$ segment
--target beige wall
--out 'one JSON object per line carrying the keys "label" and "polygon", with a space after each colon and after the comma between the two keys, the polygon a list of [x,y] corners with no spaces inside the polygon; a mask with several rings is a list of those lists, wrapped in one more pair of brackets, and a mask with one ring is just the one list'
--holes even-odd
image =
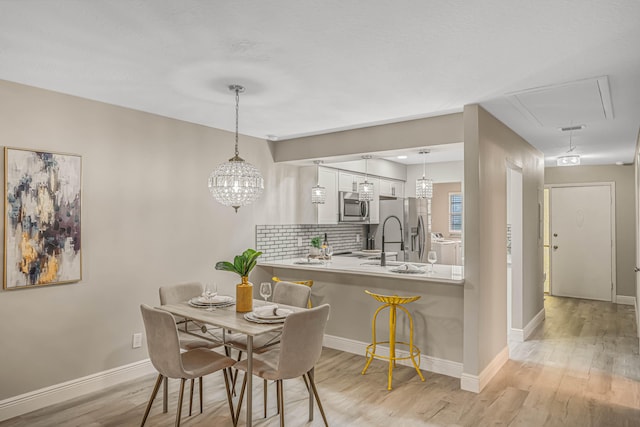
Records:
{"label": "beige wall", "polygon": [[464,310],[464,374],[477,378],[494,358],[507,347],[507,320],[506,306],[507,286],[506,241],[507,163],[520,166],[523,176],[523,262],[522,317],[513,321],[513,328],[521,328],[528,324],[543,307],[542,254],[542,242],[538,237],[538,204],[542,204],[544,172],[544,155],[476,104],[464,108],[465,149],[464,194],[465,227],[464,231],[465,275]]}
{"label": "beige wall", "polygon": [[635,238],[636,234],[635,219],[635,182],[633,165],[625,165],[621,166],[609,165],[602,166],[549,167],[545,169],[545,185],[558,184],[601,182],[615,182],[615,215],[616,229],[615,233],[616,245],[616,295],[635,296],[635,274],[633,270],[636,262],[636,255]]}
{"label": "beige wall", "polygon": [[406,148],[417,148],[433,145],[463,142],[462,112],[440,116],[382,125],[287,140],[270,143],[274,160],[280,162],[329,157],[342,155],[355,154]]}
{"label": "beige wall", "polygon": [[236,278],[231,273],[216,271],[213,266],[216,261],[226,259],[254,244],[255,224],[277,221],[293,222],[293,213],[278,208],[287,205],[296,188],[297,168],[273,164],[266,142],[241,136],[240,145],[241,156],[256,165],[265,174],[266,190],[261,201],[236,213],[214,201],[207,188],[207,177],[214,167],[233,155],[233,134],[205,127],[7,82],[0,81],[0,141],[6,146],[81,154],[83,162],[83,210],[82,215],[83,279],[81,283],[0,292],[0,400],[147,358],[146,343],[139,349],[131,349],[132,332],[143,332],[139,303],[158,304],[158,286],[193,280],[206,282],[216,280],[224,292],[232,292]]}
{"label": "beige wall", "polygon": [[460,193],[462,185],[459,181],[458,183],[434,183],[433,186],[432,211],[432,232],[443,232],[444,237],[448,239],[451,238],[458,239],[462,238],[460,234],[451,234],[449,231],[449,193]]}

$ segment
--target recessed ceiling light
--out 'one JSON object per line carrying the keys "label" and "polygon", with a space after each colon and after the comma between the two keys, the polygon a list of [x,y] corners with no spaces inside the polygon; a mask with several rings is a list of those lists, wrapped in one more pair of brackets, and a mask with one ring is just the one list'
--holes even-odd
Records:
{"label": "recessed ceiling light", "polygon": [[397,159],[407,159],[407,155],[399,155],[398,154]]}
{"label": "recessed ceiling light", "polygon": [[624,165],[624,162],[620,161],[617,161],[615,164],[619,166]]}

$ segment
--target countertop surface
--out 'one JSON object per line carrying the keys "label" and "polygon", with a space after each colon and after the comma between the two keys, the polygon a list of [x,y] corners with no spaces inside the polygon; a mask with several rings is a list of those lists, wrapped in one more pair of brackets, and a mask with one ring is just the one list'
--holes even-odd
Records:
{"label": "countertop surface", "polygon": [[464,270],[462,266],[443,265],[435,264],[433,273],[430,271],[431,265],[410,262],[388,261],[386,267],[380,266],[380,261],[350,256],[334,256],[330,261],[302,258],[294,258],[259,262],[258,266],[294,269],[323,272],[322,271],[393,278],[398,279],[446,283],[458,285],[464,284]]}

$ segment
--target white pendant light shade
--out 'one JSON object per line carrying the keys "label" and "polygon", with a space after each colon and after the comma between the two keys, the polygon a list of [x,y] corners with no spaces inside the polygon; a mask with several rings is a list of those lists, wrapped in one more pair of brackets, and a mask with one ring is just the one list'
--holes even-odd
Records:
{"label": "white pendant light shade", "polygon": [[358,195],[359,201],[372,201],[374,197],[373,192],[374,192],[373,183],[367,181],[368,175],[368,161],[371,157],[370,155],[366,155],[361,157],[365,160],[365,177],[364,182],[358,184]]}
{"label": "white pendant light shade", "polygon": [[423,176],[422,178],[416,180],[416,197],[420,199],[431,199],[433,195],[433,184],[431,179],[427,179]]}
{"label": "white pendant light shade", "polygon": [[239,93],[244,92],[244,87],[239,85],[232,85],[228,88],[236,93],[236,118],[235,141],[235,156],[225,163],[219,165],[211,174],[208,181],[208,186],[211,193],[218,202],[225,206],[231,206],[237,211],[239,207],[248,205],[260,198],[264,189],[264,180],[260,172],[256,167],[239,157],[238,144],[239,100]]}
{"label": "white pendant light shade", "polygon": [[359,184],[358,187],[358,196],[360,201],[372,201],[373,199],[373,183],[369,182],[365,180],[365,181]]}
{"label": "white pendant light shade", "polygon": [[326,188],[319,184],[319,165],[323,163],[321,160],[314,160],[314,164],[316,165],[316,185],[312,187],[311,192],[311,200],[312,204],[324,204],[326,201]]}
{"label": "white pendant light shade", "polygon": [[324,204],[326,200],[326,188],[321,186],[318,183],[316,186],[312,187],[311,200],[313,204]]}
{"label": "white pendant light shade", "polygon": [[429,152],[428,150],[424,150],[419,153],[423,155],[423,174],[422,178],[416,180],[416,197],[419,199],[431,199],[433,195],[433,184],[431,179],[426,179],[426,156]]}

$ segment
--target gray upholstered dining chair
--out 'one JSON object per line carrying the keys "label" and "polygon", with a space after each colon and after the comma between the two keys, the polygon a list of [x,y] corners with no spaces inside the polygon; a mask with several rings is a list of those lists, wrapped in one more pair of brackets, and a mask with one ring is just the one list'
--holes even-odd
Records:
{"label": "gray upholstered dining chair", "polygon": [[[290,314],[285,320],[279,346],[280,347],[259,355],[253,361],[253,374],[266,380],[275,380],[277,385],[278,407],[280,415],[280,426],[284,427],[284,403],[283,380],[302,376],[309,385],[309,393],[313,394],[320,410],[324,423],[328,427],[328,423],[316,387],[313,373],[314,367],[321,355],[324,332],[331,307],[327,303],[318,307]],[[235,363],[234,367],[245,372],[236,413],[236,424],[239,416],[246,387],[247,375],[247,360]],[[310,412],[310,422],[313,414]]]}
{"label": "gray upholstered dining chair", "polygon": [[[307,286],[290,282],[282,281],[276,283],[273,293],[273,302],[277,304],[283,304],[291,306],[303,308],[307,307],[311,292],[311,288]],[[280,338],[281,332],[278,331],[259,335],[254,338],[253,349],[254,353],[261,353],[278,344]],[[242,334],[234,334],[227,336],[226,342],[239,351],[237,359],[239,362],[246,349],[246,336]],[[264,417],[267,418],[267,396],[268,392],[267,385],[268,385],[266,378],[263,382],[264,386],[263,396],[264,404]],[[233,378],[233,384],[232,388],[235,394],[235,386],[237,378],[237,371]]]}
{"label": "gray upholstered dining chair", "polygon": [[[145,424],[163,378],[181,378],[181,383],[175,425],[180,426],[185,380],[190,379],[201,378],[206,375],[222,370],[224,375],[227,398],[233,424],[236,425],[229,380],[226,369],[230,367],[235,363],[233,359],[206,348],[197,348],[181,352],[175,318],[169,313],[144,304],[140,306],[145,328],[149,356],[153,366],[159,373],[144,414],[141,427]],[[202,381],[200,382],[200,396],[202,396]],[[202,397],[201,398],[201,412],[202,410]]]}
{"label": "gray upholstered dining chair", "polygon": [[[201,296],[204,290],[203,284],[198,282],[189,282],[180,284],[164,286],[159,288],[160,305],[173,304],[189,301],[192,298]],[[180,347],[185,350],[197,348],[216,348],[222,344],[195,337],[187,332],[201,331],[201,327],[183,318],[177,318],[176,322],[179,327],[178,332]],[[167,401],[168,387],[168,378],[165,376],[163,391],[163,413],[168,411]],[[189,415],[192,415],[192,410],[194,387],[194,379],[192,379],[190,386]],[[200,401],[202,402],[202,385],[200,380]],[[219,342],[223,340],[218,337]],[[201,413],[202,411],[202,403],[201,404]]]}

